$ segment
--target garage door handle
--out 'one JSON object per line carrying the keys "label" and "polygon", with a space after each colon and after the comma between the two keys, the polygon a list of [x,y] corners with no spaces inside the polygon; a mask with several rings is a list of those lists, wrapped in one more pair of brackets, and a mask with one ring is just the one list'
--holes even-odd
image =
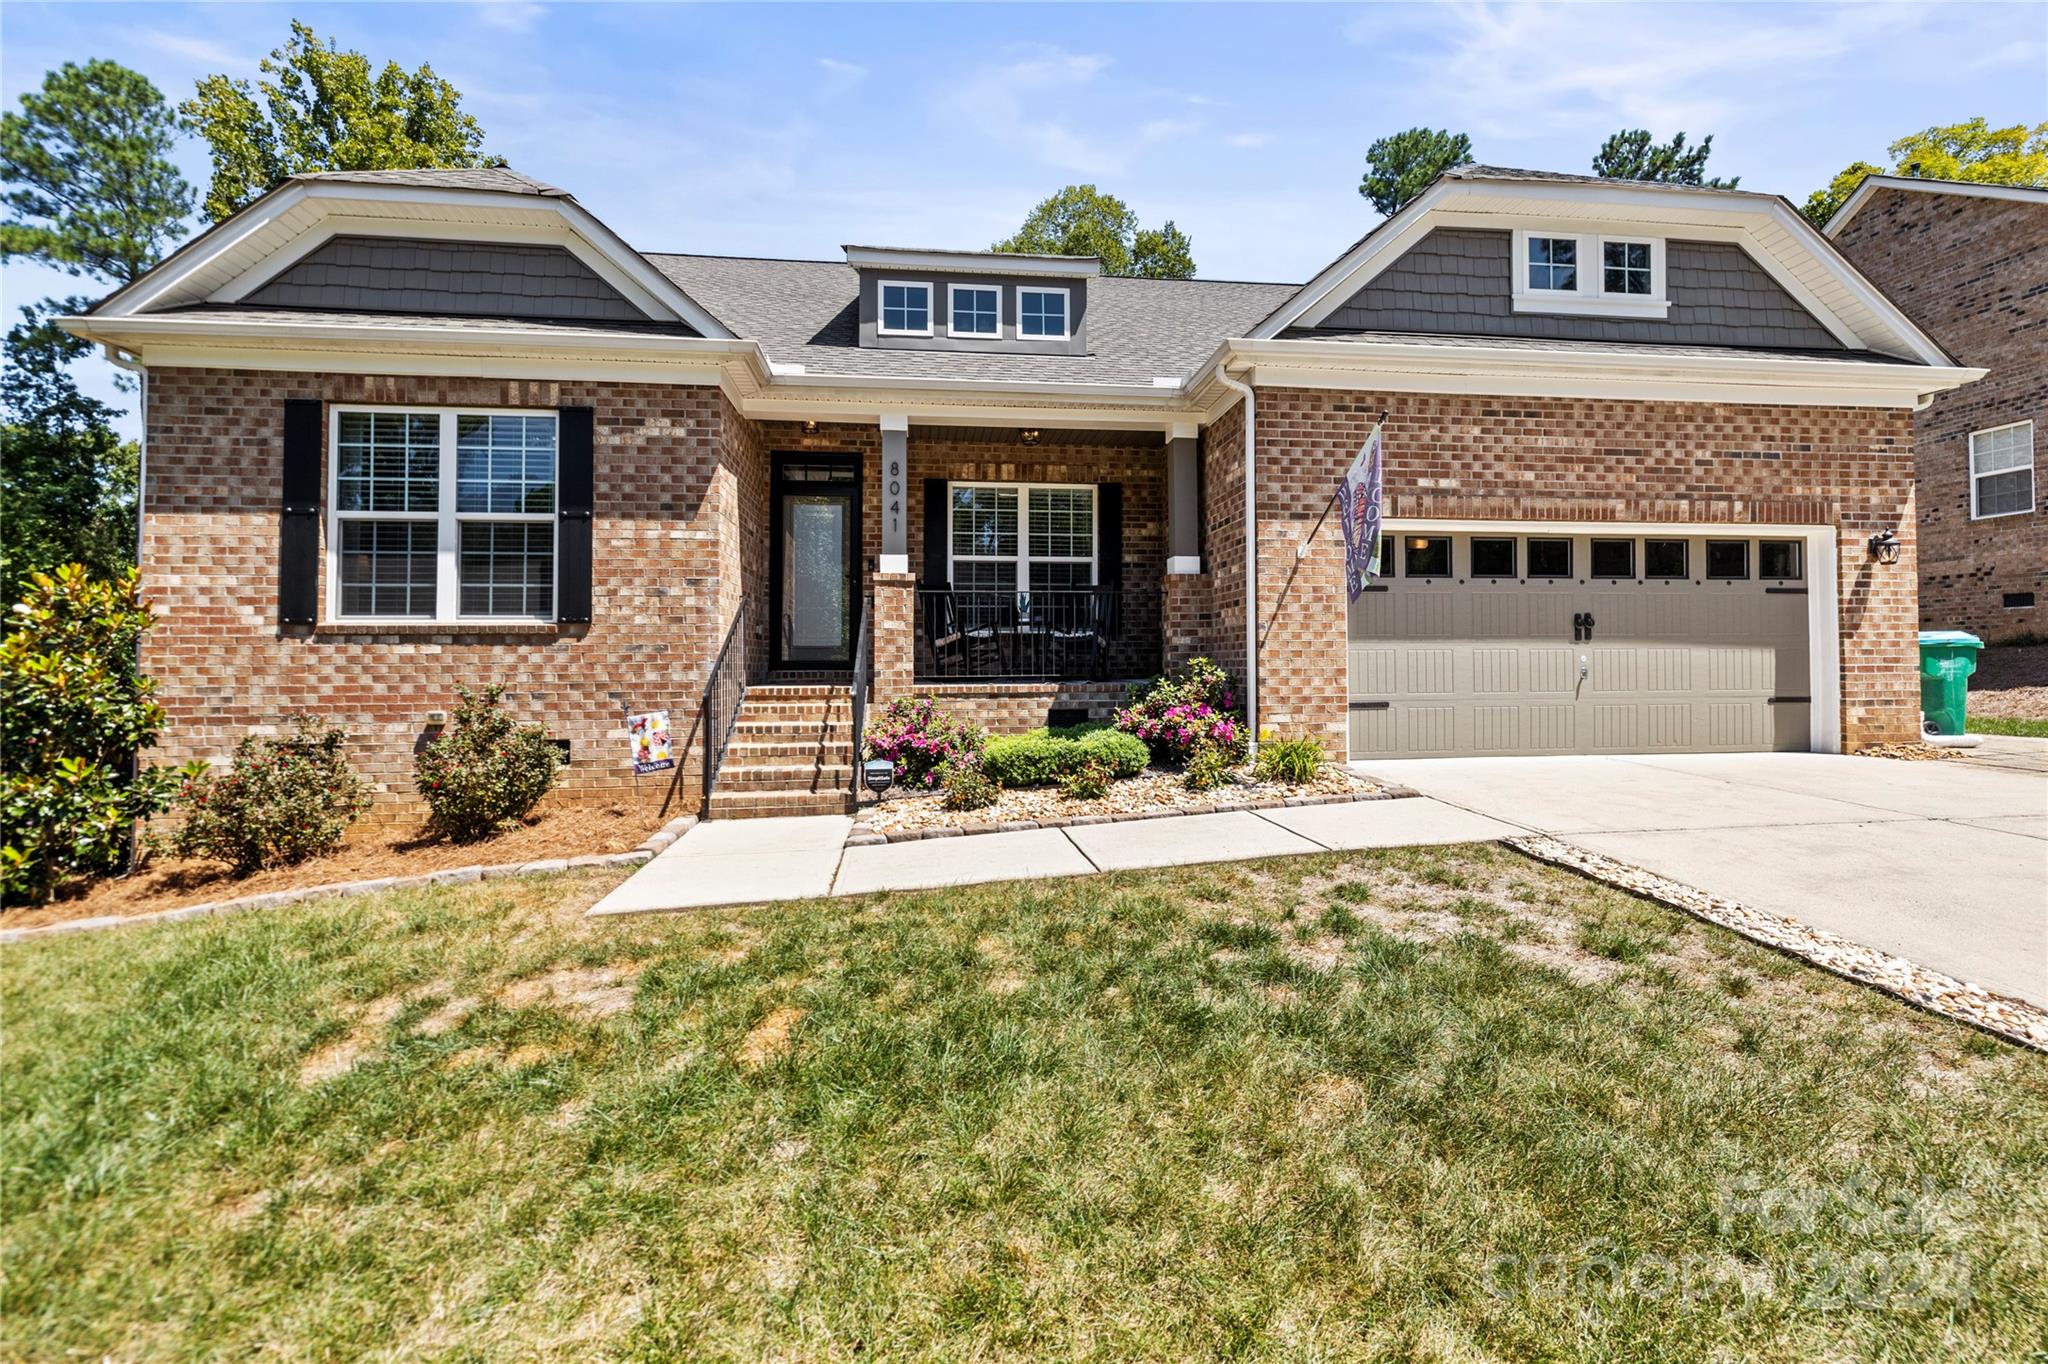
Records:
{"label": "garage door handle", "polygon": [[1373,711],[1390,709],[1390,701],[1350,701],[1347,708],[1352,711]]}

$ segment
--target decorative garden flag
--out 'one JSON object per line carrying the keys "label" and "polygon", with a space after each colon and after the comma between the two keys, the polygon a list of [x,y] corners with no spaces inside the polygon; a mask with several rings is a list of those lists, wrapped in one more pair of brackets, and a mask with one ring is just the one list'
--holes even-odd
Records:
{"label": "decorative garden flag", "polygon": [[1383,424],[1376,424],[1355,460],[1341,480],[1336,494],[1346,548],[1346,583],[1348,600],[1355,600],[1379,571],[1383,469]]}
{"label": "decorative garden flag", "polygon": [[668,711],[660,710],[627,716],[627,726],[632,748],[633,767],[636,775],[671,769],[675,766]]}

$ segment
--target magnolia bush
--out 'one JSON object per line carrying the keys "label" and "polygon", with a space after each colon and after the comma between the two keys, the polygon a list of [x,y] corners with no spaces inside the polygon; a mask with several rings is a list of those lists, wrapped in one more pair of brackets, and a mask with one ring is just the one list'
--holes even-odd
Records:
{"label": "magnolia bush", "polygon": [[1129,704],[1115,714],[1115,727],[1144,741],[1157,763],[1182,768],[1199,751],[1213,747],[1232,763],[1242,760],[1246,749],[1245,724],[1229,674],[1207,658],[1194,658],[1182,669],[1132,688]]}
{"label": "magnolia bush", "polygon": [[944,785],[940,769],[958,759],[971,760],[978,769],[987,737],[979,727],[941,710],[932,697],[901,697],[890,702],[880,715],[869,721],[864,736],[864,753],[867,759],[886,759],[894,764],[896,781],[905,789],[932,790]]}
{"label": "magnolia bush", "polygon": [[457,685],[458,702],[448,732],[422,748],[415,762],[415,783],[430,810],[429,826],[457,843],[483,839],[530,813],[553,786],[561,760],[543,725],[518,723],[500,707],[504,686],[493,684],[477,691]]}
{"label": "magnolia bush", "polygon": [[369,805],[368,789],[346,759],[347,730],[323,724],[316,716],[293,716],[291,734],[280,738],[247,735],[238,743],[231,766],[224,772],[195,774],[186,780],[178,801],[185,819],[169,842],[177,856],[226,861],[239,876],[269,867],[295,864],[339,846],[349,824]]}

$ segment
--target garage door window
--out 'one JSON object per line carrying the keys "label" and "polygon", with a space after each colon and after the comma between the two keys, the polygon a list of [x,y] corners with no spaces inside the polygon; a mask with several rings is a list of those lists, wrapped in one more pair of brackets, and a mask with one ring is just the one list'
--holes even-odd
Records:
{"label": "garage door window", "polygon": [[1634,578],[1634,542],[1630,540],[1596,540],[1591,543],[1592,576],[1596,578]]}
{"label": "garage door window", "polygon": [[1475,538],[1471,542],[1471,575],[1476,578],[1515,578],[1516,543],[1513,538]]}
{"label": "garage door window", "polygon": [[1572,545],[1569,539],[1531,538],[1527,543],[1529,577],[1534,578],[1557,579],[1568,578],[1572,575]]}
{"label": "garage door window", "polygon": [[1649,539],[1644,542],[1645,576],[1651,579],[1683,579],[1688,576],[1687,553],[1687,542],[1683,540]]}
{"label": "garage door window", "polygon": [[1447,537],[1410,537],[1405,540],[1405,552],[1403,576],[1407,578],[1446,578],[1451,576],[1451,540]]}
{"label": "garage door window", "polygon": [[1706,574],[1709,579],[1726,580],[1742,580],[1748,578],[1748,544],[1744,541],[1709,541],[1707,545],[1707,563]]}
{"label": "garage door window", "polygon": [[1764,579],[1797,580],[1803,576],[1801,556],[1801,543],[1797,541],[1765,540],[1759,543],[1758,564],[1759,577]]}

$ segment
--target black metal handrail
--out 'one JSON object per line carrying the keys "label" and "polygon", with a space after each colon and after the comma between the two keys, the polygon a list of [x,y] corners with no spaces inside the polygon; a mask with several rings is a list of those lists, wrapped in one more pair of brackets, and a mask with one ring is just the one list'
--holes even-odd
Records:
{"label": "black metal handrail", "polygon": [[[715,787],[716,778],[731,737],[747,687],[745,651],[736,663],[732,657],[735,641],[745,639],[749,600],[742,595],[708,677],[702,705],[702,731],[704,742],[703,777],[703,796],[707,813]],[[722,727],[717,721],[721,712],[725,717]],[[722,704],[730,692],[730,706]]]}
{"label": "black metal handrail", "polygon": [[863,596],[854,650],[852,675],[849,683],[851,728],[854,770],[852,774],[853,791],[857,801],[861,788],[860,764],[863,758],[865,717],[871,680],[870,639],[870,612],[868,600]]}
{"label": "black metal handrail", "polygon": [[1152,652],[1126,639],[1125,620],[1141,602],[1140,595],[1112,587],[1043,589],[1021,592],[921,588],[918,592],[917,642],[919,671],[929,678],[1081,680],[1106,678],[1115,668],[1124,676],[1144,671],[1144,661],[1122,655]]}

